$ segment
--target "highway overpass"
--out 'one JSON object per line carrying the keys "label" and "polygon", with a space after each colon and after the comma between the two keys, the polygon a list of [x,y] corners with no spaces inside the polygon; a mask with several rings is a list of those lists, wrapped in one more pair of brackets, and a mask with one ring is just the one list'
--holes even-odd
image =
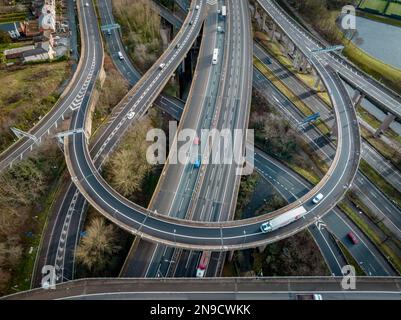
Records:
{"label": "highway overpass", "polygon": [[[325,177],[313,190],[298,202],[273,213],[252,219],[222,223],[210,223],[206,225],[198,222],[181,220],[163,216],[140,207],[123,198],[110,188],[94,167],[88,152],[86,138],[83,134],[79,133],[67,138],[68,142],[65,149],[68,167],[74,182],[87,199],[97,210],[122,227],[151,241],[161,242],[168,245],[196,249],[226,250],[252,247],[271,242],[293,234],[312,223],[335,205],[344,195],[352,181],[359,163],[360,149],[359,133],[354,109],[346,91],[336,73],[318,57],[312,55],[302,46],[299,50],[306,50],[304,54],[310,57],[311,62],[323,80],[328,90],[333,103],[338,124],[339,145],[334,163]],[[140,105],[141,110],[137,116],[152,102],[152,98],[167,80],[163,70],[157,70],[157,63],[144,78],[145,86],[138,86],[138,91],[132,97],[135,102],[134,107]],[[305,215],[303,219],[281,229],[265,235],[260,232],[259,227],[262,222],[300,205],[304,205],[309,214]],[[195,10],[194,24],[189,28],[190,32],[187,37],[191,35],[194,27],[199,27],[199,15],[204,7],[201,2],[197,2],[200,6],[201,10]],[[75,118],[74,129],[84,128],[85,120],[87,115],[81,113]],[[316,206],[311,205],[311,200],[319,191],[327,196]],[[178,61],[176,53],[172,58],[164,60],[167,54],[158,61],[166,61],[167,69],[172,61]],[[117,131],[123,124],[127,122],[124,113],[113,131]],[[182,40],[182,45],[187,45],[186,40]],[[131,108],[126,107],[127,113]]]}
{"label": "highway overpass", "polygon": [[401,300],[401,277],[359,277],[355,279],[356,286],[355,290],[344,290],[341,285],[342,277],[261,277],[259,278],[182,278],[158,279],[129,278],[107,279],[108,278],[99,279],[93,278],[70,281],[57,285],[55,289],[44,290],[40,288],[3,297],[2,300],[30,300],[69,299],[94,300],[117,299],[121,300],[130,299],[175,300],[183,299],[226,300],[265,300],[270,299],[295,300],[298,294],[307,294],[316,293],[321,294],[324,300],[341,300],[364,299],[370,300],[387,299]]}

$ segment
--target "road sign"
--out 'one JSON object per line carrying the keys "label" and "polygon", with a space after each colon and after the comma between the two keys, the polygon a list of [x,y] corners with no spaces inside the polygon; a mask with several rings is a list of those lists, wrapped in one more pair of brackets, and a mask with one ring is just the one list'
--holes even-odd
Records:
{"label": "road sign", "polygon": [[328,52],[337,51],[341,51],[345,48],[344,47],[343,45],[335,45],[337,46],[332,46],[324,48],[316,49],[310,51],[313,53],[319,53]]}

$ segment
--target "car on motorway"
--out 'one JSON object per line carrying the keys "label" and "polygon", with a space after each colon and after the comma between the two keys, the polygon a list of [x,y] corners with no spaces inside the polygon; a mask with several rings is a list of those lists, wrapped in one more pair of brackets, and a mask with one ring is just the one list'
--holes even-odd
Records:
{"label": "car on motorway", "polygon": [[296,297],[297,300],[323,300],[322,295],[320,294],[297,294]]}
{"label": "car on motorway", "polygon": [[85,4],[85,7],[89,7],[89,3],[87,1]]}
{"label": "car on motorway", "polygon": [[324,197],[322,193],[320,193],[314,197],[312,201],[315,205],[316,204],[320,202],[323,198]]}
{"label": "car on motorway", "polygon": [[135,115],[135,112],[132,111],[127,114],[128,119],[132,119]]}
{"label": "car on motorway", "polygon": [[180,48],[181,44],[179,43],[177,43],[176,46],[177,49]]}
{"label": "car on motorway", "polygon": [[109,35],[111,35],[111,30],[108,30],[107,33]]}
{"label": "car on motorway", "polygon": [[354,244],[358,244],[359,242],[358,238],[356,237],[354,233],[350,232],[347,235],[347,236],[351,241]]}
{"label": "car on motorway", "polygon": [[194,164],[195,168],[199,168],[201,164],[200,160],[198,159],[197,159]]}
{"label": "car on motorway", "polygon": [[260,228],[262,232],[263,233],[267,233],[272,230],[272,228],[269,222],[264,222],[266,223],[261,224]]}
{"label": "car on motorway", "polygon": [[197,4],[195,7],[195,10],[199,10],[200,8],[199,4],[198,6]]}
{"label": "car on motorway", "polygon": [[165,63],[161,63],[159,66],[159,69],[163,69],[165,67]]}
{"label": "car on motorway", "polygon": [[122,54],[120,50],[118,53],[118,56],[120,60],[124,60],[124,56]]}
{"label": "car on motorway", "polygon": [[192,25],[194,23],[191,21],[190,20],[189,25]]}
{"label": "car on motorway", "polygon": [[200,144],[200,140],[199,137],[195,137],[193,141],[193,142],[195,145],[199,145]]}

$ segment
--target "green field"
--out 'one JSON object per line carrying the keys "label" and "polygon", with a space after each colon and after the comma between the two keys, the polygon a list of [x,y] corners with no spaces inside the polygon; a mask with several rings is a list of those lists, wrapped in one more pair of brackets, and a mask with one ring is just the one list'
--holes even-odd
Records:
{"label": "green field", "polygon": [[359,8],[364,9],[370,9],[378,12],[379,13],[384,13],[384,11],[387,5],[387,1],[383,0],[364,0],[359,6]]}
{"label": "green field", "polygon": [[387,10],[386,9],[386,14],[389,15],[396,15],[401,17],[401,3],[397,3],[393,2],[394,3],[390,3]]}
{"label": "green field", "polygon": [[368,9],[376,11],[379,13],[384,13],[384,11],[387,5],[387,1],[383,0],[364,0],[359,6],[360,9]]}

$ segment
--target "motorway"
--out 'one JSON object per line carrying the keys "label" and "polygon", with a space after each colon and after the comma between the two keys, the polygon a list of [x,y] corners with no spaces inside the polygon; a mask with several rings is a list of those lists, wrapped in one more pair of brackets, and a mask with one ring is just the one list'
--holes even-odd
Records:
{"label": "motorway", "polygon": [[[254,246],[274,241],[281,237],[286,237],[298,231],[301,225],[305,227],[313,222],[334,206],[336,202],[342,198],[353,179],[359,163],[360,149],[359,132],[355,113],[350,100],[337,74],[326,64],[322,64],[321,59],[312,55],[300,43],[300,50],[310,57],[311,63],[317,70],[329,91],[333,103],[338,124],[339,136],[339,145],[334,163],[326,176],[311,193],[301,199],[298,204],[292,204],[293,208],[302,203],[309,213],[303,219],[283,228],[279,232],[275,231],[266,236],[259,231],[260,222],[273,215],[267,215],[245,221],[211,223],[207,226],[198,222],[172,218],[163,216],[145,209],[124,199],[109,186],[96,170],[89,155],[85,134],[77,133],[72,137],[68,137],[65,149],[67,164],[73,180],[88,201],[101,213],[120,226],[151,241],[162,242],[169,245],[195,249],[207,249],[224,250]],[[140,106],[141,113],[154,99],[155,93],[159,93],[168,79],[168,74],[164,70],[171,68],[171,64],[177,65],[177,56],[181,50],[177,48],[177,52],[168,57],[169,52],[165,55],[166,67],[162,70],[158,70],[157,63],[144,78],[143,83],[131,98],[136,101],[133,108]],[[82,112],[75,117],[72,126],[75,130],[85,128],[85,124],[88,114]],[[199,14],[195,14],[194,23],[186,37],[181,43],[181,48],[187,45],[187,41],[193,33],[195,27],[199,27]],[[317,192],[321,192],[327,196],[317,205],[313,207],[310,202]],[[124,123],[128,122],[123,114],[121,121],[117,122],[112,136]],[[286,211],[289,207],[274,212],[274,216]],[[201,10],[195,10],[199,13],[203,11],[204,6],[199,1]],[[126,115],[131,108],[126,107]]]}
{"label": "motorway", "polygon": [[[266,67],[273,71],[280,79],[285,84],[306,103],[313,107],[313,111],[320,113],[320,116],[330,128],[334,125],[334,118],[326,103],[315,95],[309,94],[310,89],[297,78],[295,77],[293,73],[281,65],[273,58],[267,54],[259,43],[255,39],[254,44],[254,54],[259,60],[265,62],[268,57],[272,63],[270,64],[266,64]],[[362,157],[385,179],[396,189],[401,189],[401,175],[397,168],[388,161],[373,148],[370,144],[363,140],[362,149]],[[177,18],[174,14],[167,10],[163,10],[159,13],[172,24]],[[374,112],[375,115],[379,111],[374,105],[369,105],[369,112]]]}
{"label": "motorway", "polygon": [[298,294],[309,294],[314,293],[322,295],[323,300],[342,300],[365,299],[369,300],[388,299],[401,300],[401,279],[397,277],[355,277],[356,289],[352,290],[344,290],[341,285],[342,277],[272,277],[248,278],[206,278],[202,279],[192,278],[150,279],[137,278],[99,279],[94,278],[71,281],[60,284],[53,290],[45,290],[40,288],[3,297],[3,300],[17,300],[69,299],[94,300],[115,299],[124,300],[137,299],[166,300],[179,299],[192,300],[196,299],[217,300],[252,300],[265,299],[295,300]]}
{"label": "motorway", "polygon": [[[120,42],[118,35],[115,38],[113,33],[113,36],[109,37],[105,37],[108,44],[109,50],[110,48],[110,40],[114,41],[117,45],[113,45],[112,57],[117,56],[116,52],[120,50],[124,53],[124,50],[121,50],[122,46],[117,43],[119,42]],[[111,15],[103,14],[105,10],[100,9],[103,24],[112,23],[112,17]],[[164,106],[169,106],[170,108],[170,114],[171,112],[171,101],[165,100],[167,98],[162,98],[158,100],[162,102],[157,104]],[[126,75],[125,74],[126,78],[131,79],[130,83],[135,83],[136,78],[132,80],[132,76],[136,71],[132,68],[133,72],[128,72],[128,76]],[[124,73],[127,69],[129,70],[129,68],[123,68],[121,69],[119,68],[120,72]],[[121,63],[123,64],[126,62],[128,65],[129,59],[124,59],[126,60]],[[118,64],[120,60],[118,59],[114,59],[118,67]],[[177,108],[173,111],[178,114],[180,113]],[[109,20],[107,20],[107,16],[109,16]],[[70,230],[74,230],[73,226]],[[101,7],[103,2],[100,2]],[[107,8],[107,4],[106,3],[105,8]],[[73,217],[78,215],[76,213]],[[78,209],[81,210],[80,208],[78,205]],[[112,39],[117,38],[114,40]],[[73,234],[76,235],[76,233]]]}
{"label": "motorway", "polygon": [[[202,128],[215,128],[219,130],[228,129],[242,129],[247,128],[248,124],[251,94],[252,74],[252,65],[251,34],[247,4],[243,1],[238,1],[234,3],[226,2],[227,8],[226,26],[221,26],[225,31],[227,49],[223,52],[227,52],[220,63],[224,65],[223,71],[217,74],[217,79],[222,79],[220,84],[221,90],[219,94],[220,104],[217,108],[212,126]],[[224,164],[213,164],[205,165],[200,168],[197,180],[190,183],[185,177],[181,180],[186,183],[185,196],[177,192],[180,205],[178,209],[178,217],[201,221],[222,221],[232,219],[235,207],[240,178],[236,173],[236,167],[234,163],[232,165]],[[158,259],[152,259],[145,276],[152,277],[169,273],[174,274],[174,267],[191,263],[185,258],[190,256],[196,265],[199,255],[195,252],[184,252],[170,248],[159,252]],[[180,190],[175,184],[164,180],[164,189]],[[220,257],[212,260],[224,262],[224,258]],[[180,214],[180,207],[184,207],[184,211]],[[167,173],[169,168],[164,167]],[[156,190],[155,194],[161,194]],[[205,39],[205,43],[210,43]]]}
{"label": "motorway", "polygon": [[[395,235],[401,235],[401,210],[390,200],[371,182],[365,177],[361,171],[358,171],[352,190],[356,192],[363,202],[367,206],[372,210]],[[255,56],[268,68],[287,85],[296,96],[303,97],[303,102],[307,104],[314,112],[319,112],[322,120],[327,124],[330,129],[334,123],[334,119],[331,111],[323,101],[316,95],[311,95],[310,90],[303,85],[295,76],[276,61],[273,57],[269,55],[256,43],[254,47]],[[276,106],[284,115],[296,130],[304,116],[291,101],[279,93],[265,94],[266,90],[271,91],[271,84],[266,81],[264,76],[259,70],[255,69],[256,82],[255,86],[265,97],[271,104]],[[400,184],[401,175],[398,170],[385,159],[368,143],[362,139],[362,158],[365,160],[385,179],[397,189]],[[323,136],[321,132],[317,131],[314,126],[306,126],[303,130],[308,137],[307,142],[328,165],[333,158],[335,153],[335,147],[328,138]],[[271,64],[266,64],[267,59],[271,60]],[[379,208],[375,202],[382,204]]]}
{"label": "motorway", "polygon": [[[332,68],[338,72],[343,79],[347,81],[350,85],[359,89],[385,110],[392,113],[399,119],[401,119],[401,100],[399,96],[371,78],[360,72],[344,59],[340,56],[336,54],[323,52],[318,54],[324,63],[328,63]],[[273,20],[289,37],[294,44],[298,47],[301,45],[309,50],[321,49],[322,45],[295,22],[286,12],[276,5],[275,1],[269,0],[257,0],[259,4],[269,15]]]}
{"label": "motorway", "polygon": [[[226,20],[219,18],[217,11],[217,4],[221,5],[221,0],[211,8],[205,21],[201,46],[189,96],[184,109],[177,131],[192,128],[200,135],[202,129],[210,128],[213,124],[220,111],[221,97],[221,87],[224,83],[222,74],[224,70],[223,65],[226,60],[226,47],[229,43],[226,38],[226,34],[217,32],[218,26],[226,30]],[[148,207],[151,210],[170,216],[185,218],[192,197],[191,193],[201,171],[192,163],[170,163],[171,153],[162,172],[160,178]],[[138,246],[137,250],[132,257],[128,257],[123,269],[125,275],[133,276],[137,274],[149,276],[156,276],[157,270],[161,257],[167,251],[171,253],[173,249],[157,244],[145,243],[141,240],[138,244],[134,243],[134,247]],[[219,61],[216,65],[212,65],[211,60],[215,47],[219,50]],[[176,147],[181,149],[182,143],[175,141]],[[190,153],[200,152],[195,150]],[[143,263],[148,260],[149,264]]]}
{"label": "motorway", "polygon": [[[71,280],[74,274],[75,259],[74,252],[79,239],[79,234],[88,204],[72,182],[67,183],[69,184],[64,185],[59,193],[59,196],[52,209],[54,211],[49,222],[49,227],[46,231],[41,242],[40,253],[35,264],[36,265],[34,275],[32,279],[34,286],[40,284],[42,266],[47,264],[56,266],[58,281]],[[118,31],[114,28],[109,36],[105,31],[105,39],[109,53],[118,69],[132,86],[137,83],[141,76],[138,71],[134,68],[123,47]],[[108,137],[114,128],[113,120],[121,113],[124,104],[120,103],[113,111],[107,122],[96,133],[96,135],[91,143],[91,155],[97,159],[95,164],[99,169],[103,161],[112,150],[105,147],[109,142]],[[112,13],[110,0],[103,0],[98,2],[101,19],[103,25],[110,25],[114,24]],[[167,102],[170,107],[179,102],[178,100],[170,97],[166,99],[162,94],[157,98],[156,103],[162,106]],[[97,44],[101,43],[98,27],[91,33],[99,37]],[[118,58],[118,51],[121,51],[125,58],[123,61]]]}

